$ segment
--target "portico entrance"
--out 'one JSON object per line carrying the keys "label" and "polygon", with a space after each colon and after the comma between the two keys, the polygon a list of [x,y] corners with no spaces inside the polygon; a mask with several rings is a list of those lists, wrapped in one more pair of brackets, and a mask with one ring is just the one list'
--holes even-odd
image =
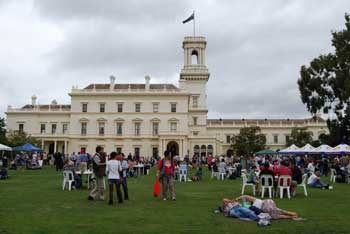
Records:
{"label": "portico entrance", "polygon": [[177,142],[175,141],[170,141],[167,145],[167,150],[171,152],[171,156],[179,155],[179,146]]}

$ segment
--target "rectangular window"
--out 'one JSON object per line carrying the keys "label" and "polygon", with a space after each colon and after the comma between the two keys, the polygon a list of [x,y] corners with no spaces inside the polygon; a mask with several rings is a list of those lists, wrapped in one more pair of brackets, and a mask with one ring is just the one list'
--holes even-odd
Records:
{"label": "rectangular window", "polygon": [[285,138],[286,143],[288,143],[290,139],[290,136],[288,135],[286,135]]}
{"label": "rectangular window", "polygon": [[83,103],[82,106],[82,112],[87,112],[88,103],[87,105],[87,103]]}
{"label": "rectangular window", "polygon": [[177,130],[177,123],[176,122],[172,122],[170,126],[170,131],[172,131],[172,132]]}
{"label": "rectangular window", "polygon": [[121,154],[122,152],[122,148],[121,147],[117,147],[116,150],[117,153]]}
{"label": "rectangular window", "polygon": [[156,113],[158,112],[159,108],[159,104],[157,103],[153,103],[153,112]]}
{"label": "rectangular window", "polygon": [[105,133],[105,123],[104,122],[100,122],[99,124],[98,122],[98,129],[99,135],[104,135]]}
{"label": "rectangular window", "polygon": [[274,135],[274,144],[278,144],[278,135]]}
{"label": "rectangular window", "polygon": [[141,148],[138,147],[134,148],[134,155],[137,157],[141,156],[140,155],[140,149]]}
{"label": "rectangular window", "polygon": [[41,134],[45,134],[46,130],[46,124],[41,124],[40,131]]}
{"label": "rectangular window", "polygon": [[117,110],[119,113],[123,112],[123,103],[118,103],[117,106]]}
{"label": "rectangular window", "polygon": [[81,123],[81,135],[85,136],[87,133],[87,123]]}
{"label": "rectangular window", "polygon": [[141,104],[140,103],[136,103],[135,106],[135,112],[140,112],[141,110]]}
{"label": "rectangular window", "polygon": [[153,152],[152,156],[155,158],[159,157],[158,156],[158,148],[157,147],[153,147],[152,152]]}
{"label": "rectangular window", "polygon": [[24,130],[24,125],[25,124],[21,123],[19,125],[18,131],[19,129],[19,132],[23,132]]}
{"label": "rectangular window", "polygon": [[134,127],[135,129],[134,128],[135,132],[134,131],[135,135],[135,136],[139,136],[140,134],[140,125],[142,124],[138,123],[135,123]]}
{"label": "rectangular window", "polygon": [[226,143],[229,144],[231,143],[231,137],[232,136],[228,135],[226,137]]}
{"label": "rectangular window", "polygon": [[105,103],[101,103],[100,102],[99,107],[101,113],[105,112]]}
{"label": "rectangular window", "polygon": [[153,123],[152,126],[152,134],[154,135],[158,135],[159,123]]}
{"label": "rectangular window", "polygon": [[171,103],[171,112],[176,112],[176,103]]}
{"label": "rectangular window", "polygon": [[198,117],[193,117],[193,125],[195,125],[196,127],[197,123]]}
{"label": "rectangular window", "polygon": [[57,126],[57,124],[52,124],[52,128],[51,131],[52,129],[51,133],[53,134],[56,134]]}
{"label": "rectangular window", "polygon": [[200,132],[195,131],[194,133],[193,131],[193,136],[198,136],[198,133]]}
{"label": "rectangular window", "polygon": [[68,124],[63,124],[62,127],[62,133],[65,134],[67,133],[68,128]]}
{"label": "rectangular window", "polygon": [[117,134],[118,136],[122,135],[122,123],[117,123]]}
{"label": "rectangular window", "polygon": [[193,107],[198,107],[198,96],[194,96],[192,97],[193,99]]}

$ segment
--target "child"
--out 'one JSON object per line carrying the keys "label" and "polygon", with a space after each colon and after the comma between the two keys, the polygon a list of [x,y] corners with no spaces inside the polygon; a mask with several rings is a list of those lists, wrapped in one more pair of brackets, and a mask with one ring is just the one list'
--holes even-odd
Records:
{"label": "child", "polygon": [[107,162],[106,169],[106,174],[108,175],[109,191],[109,203],[107,204],[112,205],[113,203],[113,188],[115,184],[117,192],[118,199],[118,203],[122,203],[123,201],[120,186],[121,182],[120,181],[120,174],[118,174],[122,172],[122,169],[120,161],[116,160],[117,153],[116,152],[112,152],[110,155],[111,159]]}

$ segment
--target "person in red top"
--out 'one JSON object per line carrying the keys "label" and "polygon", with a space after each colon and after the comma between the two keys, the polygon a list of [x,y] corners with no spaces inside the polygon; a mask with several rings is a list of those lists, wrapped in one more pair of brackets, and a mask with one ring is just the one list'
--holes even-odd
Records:
{"label": "person in red top", "polygon": [[164,153],[164,157],[163,159],[159,161],[158,168],[156,176],[162,181],[162,192],[163,200],[167,200],[167,191],[169,190],[171,198],[174,202],[176,200],[175,193],[174,184],[175,172],[176,174],[174,161],[172,159],[169,151],[165,151]]}
{"label": "person in red top", "polygon": [[273,172],[274,172],[275,176],[279,176],[284,175],[291,176],[292,178],[292,172],[290,168],[288,167],[289,165],[290,164],[286,161],[282,161],[280,167],[276,168],[275,168]]}

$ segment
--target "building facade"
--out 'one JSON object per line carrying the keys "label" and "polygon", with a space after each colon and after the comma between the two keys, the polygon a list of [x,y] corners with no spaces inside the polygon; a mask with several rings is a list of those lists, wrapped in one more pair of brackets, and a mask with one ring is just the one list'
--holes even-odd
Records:
{"label": "building facade", "polygon": [[312,132],[315,139],[320,135],[328,131],[325,121],[321,118],[295,119],[207,119],[207,84],[210,74],[205,61],[206,38],[202,37],[185,37],[183,42],[184,58],[184,65],[180,73],[178,87],[172,84],[151,84],[150,77],[146,76],[143,84],[118,84],[112,75],[108,84],[91,84],[84,88],[73,87],[70,93],[71,101],[70,105],[61,105],[55,101],[47,105],[37,105],[37,96],[32,96],[31,104],[26,105],[21,108],[13,108],[9,106],[6,113],[8,131],[18,130],[23,131],[41,140],[44,151],[50,153],[56,152],[69,153],[83,151],[93,153],[96,146],[100,144],[107,152],[116,151],[121,151],[126,154],[130,153],[145,156],[152,156],[167,149],[180,156],[197,154],[204,155],[214,155],[230,153],[230,137],[238,133],[241,128],[249,126],[260,126],[263,132],[267,137],[267,146],[273,149],[283,149],[293,127],[305,127]]}

